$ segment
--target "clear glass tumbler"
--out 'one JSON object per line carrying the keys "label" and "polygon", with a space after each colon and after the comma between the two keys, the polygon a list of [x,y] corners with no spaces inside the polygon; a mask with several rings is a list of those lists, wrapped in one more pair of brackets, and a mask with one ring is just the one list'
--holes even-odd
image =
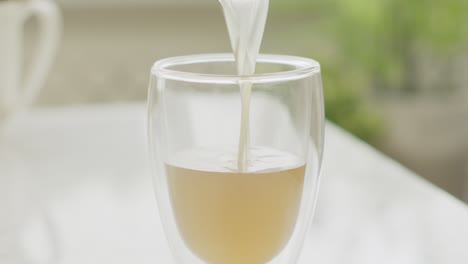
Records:
{"label": "clear glass tumbler", "polygon": [[[324,112],[320,66],[316,61],[298,57],[274,55],[259,55],[256,76],[236,76],[234,56],[227,54],[207,54],[172,58],[156,62],[151,71],[148,100],[148,127],[155,188],[160,215],[167,238],[178,263],[243,264],[287,264],[296,263],[313,213],[318,187],[323,147],[324,125]],[[238,160],[241,127],[247,132],[247,167],[240,169]],[[250,100],[241,100],[240,86],[251,88]],[[248,125],[241,125],[241,113],[247,114]],[[244,89],[243,98],[247,98]]]}

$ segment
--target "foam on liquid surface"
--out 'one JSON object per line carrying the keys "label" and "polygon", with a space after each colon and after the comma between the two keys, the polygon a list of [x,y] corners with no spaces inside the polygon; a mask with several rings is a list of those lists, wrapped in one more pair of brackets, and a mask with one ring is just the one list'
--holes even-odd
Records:
{"label": "foam on liquid surface", "polygon": [[[240,172],[237,166],[237,153],[235,148],[224,147],[226,148],[215,148],[217,149],[203,148],[191,149],[182,151],[175,154],[172,159],[168,161],[170,165],[194,170],[212,172],[217,172],[236,173]],[[257,146],[249,147],[249,158],[248,162],[249,166],[242,172],[249,173],[264,173],[285,170],[305,165],[305,161],[294,155],[286,152],[271,148]]]}

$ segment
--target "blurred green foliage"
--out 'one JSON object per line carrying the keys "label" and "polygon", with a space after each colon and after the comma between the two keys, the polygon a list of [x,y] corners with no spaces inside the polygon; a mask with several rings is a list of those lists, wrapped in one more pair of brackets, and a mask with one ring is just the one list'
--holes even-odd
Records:
{"label": "blurred green foliage", "polygon": [[295,0],[281,1],[272,1],[272,6],[276,12],[295,14],[302,13],[314,18],[315,24],[308,25],[304,30],[318,35],[310,37],[329,44],[321,47],[333,51],[311,54],[315,58],[321,62],[324,81],[326,110],[328,118],[368,142],[376,142],[383,131],[382,121],[377,111],[367,103],[366,97],[381,94],[415,94],[428,88],[420,73],[421,64],[434,63],[442,72],[431,84],[434,89],[445,89],[451,78],[451,73],[458,55],[465,47],[468,34],[468,0]]}

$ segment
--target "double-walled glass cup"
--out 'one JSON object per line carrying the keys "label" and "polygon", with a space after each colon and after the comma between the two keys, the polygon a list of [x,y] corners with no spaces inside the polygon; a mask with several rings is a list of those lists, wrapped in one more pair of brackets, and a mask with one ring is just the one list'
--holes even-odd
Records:
{"label": "double-walled glass cup", "polygon": [[[236,76],[234,56],[227,54],[207,54],[172,58],[156,62],[152,68],[148,99],[148,130],[155,188],[160,215],[168,241],[178,263],[191,264],[203,263],[218,264],[286,264],[296,263],[313,213],[319,182],[319,175],[323,149],[324,123],[324,112],[320,66],[313,60],[298,57],[274,55],[260,55],[257,61],[257,74],[250,76]],[[242,170],[238,165],[238,153],[240,141],[241,128],[248,127],[246,144],[247,148],[247,166]],[[249,87],[250,101],[245,92],[241,101],[240,87]],[[247,113],[248,126],[241,126],[241,115]]]}

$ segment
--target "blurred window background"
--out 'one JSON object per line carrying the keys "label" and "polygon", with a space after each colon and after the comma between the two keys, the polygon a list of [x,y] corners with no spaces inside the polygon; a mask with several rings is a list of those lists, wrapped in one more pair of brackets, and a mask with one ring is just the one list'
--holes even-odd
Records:
{"label": "blurred window background", "polygon": [[[322,64],[325,91],[327,118],[459,198],[468,201],[468,0],[372,0],[271,0],[271,10],[261,52],[296,55],[314,58]],[[229,52],[230,46],[222,12],[215,0],[59,0],[64,16],[64,35],[57,60],[39,99],[38,105],[67,105],[72,104],[138,101],[145,100],[150,66],[154,61],[166,57],[196,53]]]}

